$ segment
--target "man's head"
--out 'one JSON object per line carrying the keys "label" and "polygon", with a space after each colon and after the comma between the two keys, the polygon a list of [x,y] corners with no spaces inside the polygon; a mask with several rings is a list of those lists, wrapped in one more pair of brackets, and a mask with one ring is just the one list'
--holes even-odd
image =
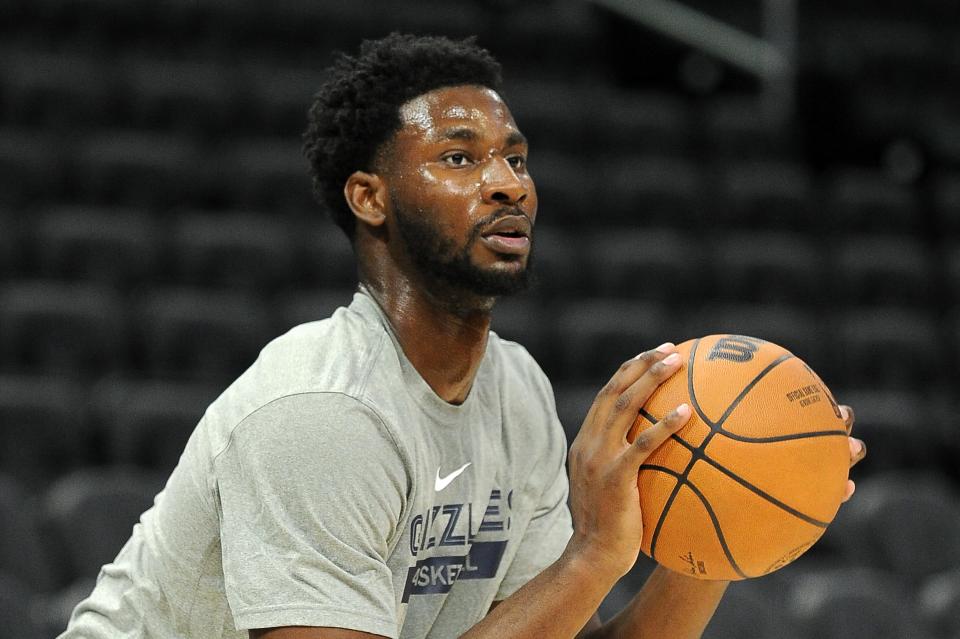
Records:
{"label": "man's head", "polygon": [[502,295],[524,288],[527,280],[530,228],[536,213],[536,194],[526,167],[526,143],[499,95],[499,64],[471,40],[456,42],[441,38],[392,35],[382,40],[364,43],[357,58],[342,56],[331,71],[331,79],[321,88],[310,111],[310,125],[305,135],[305,152],[312,166],[315,194],[326,203],[339,227],[356,243],[358,228],[362,237],[376,237],[399,263],[409,263],[420,275],[447,288],[462,289],[478,295]]}

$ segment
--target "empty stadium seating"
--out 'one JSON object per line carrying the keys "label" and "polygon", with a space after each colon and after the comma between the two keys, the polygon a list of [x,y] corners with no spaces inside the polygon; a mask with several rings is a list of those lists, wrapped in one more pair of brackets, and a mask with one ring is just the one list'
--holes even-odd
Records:
{"label": "empty stadium seating", "polygon": [[826,639],[900,639],[907,637],[914,639],[927,639],[916,617],[909,592],[891,576],[871,569],[838,568],[799,576],[790,590],[788,601],[789,613],[806,637]]}
{"label": "empty stadium seating", "polygon": [[62,476],[44,495],[43,516],[62,552],[58,564],[67,583],[97,574],[101,566],[112,561],[126,542],[141,514],[152,505],[154,495],[162,489],[165,475],[161,474],[152,475],[143,471],[122,469],[118,467],[107,471],[84,470]]}
{"label": "empty stadium seating", "polygon": [[948,568],[942,572],[933,575],[926,580],[918,594],[919,606],[919,613],[927,630],[931,632],[935,637],[948,638],[960,635],[960,569],[954,568]]}
{"label": "empty stadium seating", "polygon": [[155,277],[159,269],[163,240],[158,222],[142,210],[134,208],[63,205],[52,207],[38,216],[31,233],[30,252],[38,274],[45,278],[93,282],[126,291]]}
{"label": "empty stadium seating", "polygon": [[13,281],[0,287],[0,368],[10,371],[21,371],[35,373],[53,373],[73,377],[122,369],[126,359],[125,324],[126,309],[119,295],[109,287],[83,282],[70,284],[55,280]]}
{"label": "empty stadium seating", "polygon": [[139,300],[135,314],[136,330],[136,349],[144,369],[153,375],[170,379],[204,380],[224,382],[239,374],[255,360],[258,352],[274,335],[272,319],[256,298],[239,293],[188,288],[153,289]]}
{"label": "empty stadium seating", "polygon": [[[800,2],[794,115],[778,125],[760,99],[764,86],[723,62],[580,0],[431,0],[425,3],[315,1],[132,3],[122,0],[1,0],[0,28],[0,627],[25,639],[58,634],[76,602],[89,592],[100,565],[113,557],[173,465],[206,406],[270,339],[299,323],[321,319],[350,301],[358,281],[354,251],[313,198],[300,138],[308,107],[334,51],[395,30],[478,36],[504,64],[504,97],[531,144],[530,165],[541,199],[534,242],[535,284],[529,292],[497,303],[493,329],[527,347],[552,379],[561,422],[571,442],[597,392],[623,360],[657,344],[721,332],[755,335],[781,344],[809,363],[858,415],[856,431],[871,453],[852,473],[859,491],[809,554],[775,575],[731,587],[704,637],[955,639],[960,633],[958,414],[960,402],[960,147],[956,5],[942,0],[876,0],[867,13],[857,0]],[[693,7],[759,34],[764,16],[756,2],[684,1]],[[600,607],[605,620],[632,598],[653,567],[643,556]]]}

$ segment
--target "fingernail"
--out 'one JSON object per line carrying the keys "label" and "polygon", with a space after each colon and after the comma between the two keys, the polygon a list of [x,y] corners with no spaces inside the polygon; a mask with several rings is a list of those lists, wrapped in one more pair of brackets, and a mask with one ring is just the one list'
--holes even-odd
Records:
{"label": "fingernail", "polygon": [[860,440],[853,438],[849,438],[851,454],[854,457],[860,454],[863,449],[863,444]]}
{"label": "fingernail", "polygon": [[676,414],[681,418],[685,418],[689,416],[691,412],[690,406],[686,403],[683,403],[675,409]]}
{"label": "fingernail", "polygon": [[672,352],[675,348],[674,344],[670,342],[666,342],[655,349],[657,351],[664,354]]}
{"label": "fingernail", "polygon": [[678,353],[673,353],[664,359],[663,362],[664,365],[671,366],[676,364],[680,362],[680,357]]}

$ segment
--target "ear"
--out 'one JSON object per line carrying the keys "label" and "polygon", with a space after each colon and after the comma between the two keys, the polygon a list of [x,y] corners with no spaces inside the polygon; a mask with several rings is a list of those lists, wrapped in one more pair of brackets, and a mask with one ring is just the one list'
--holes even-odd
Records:
{"label": "ear", "polygon": [[386,184],[378,175],[361,171],[356,171],[348,177],[344,187],[344,193],[347,203],[358,220],[371,226],[380,226],[384,224],[386,218],[385,213],[387,199],[387,191]]}

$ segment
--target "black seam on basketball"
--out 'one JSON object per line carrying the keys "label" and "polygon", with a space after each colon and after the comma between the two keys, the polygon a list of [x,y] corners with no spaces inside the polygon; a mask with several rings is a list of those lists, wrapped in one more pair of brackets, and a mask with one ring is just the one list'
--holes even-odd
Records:
{"label": "black seam on basketball", "polygon": [[[678,481],[676,492],[678,493],[680,487],[687,486],[702,503],[713,524],[717,538],[728,561],[736,573],[743,579],[749,578],[738,565],[734,559],[723,534],[719,520],[708,501],[701,491],[684,476],[682,476],[671,469],[655,465],[642,465],[640,469],[659,471],[674,477]],[[661,513],[661,519],[664,519],[669,506],[665,505]],[[653,543],[651,543],[651,557],[653,557]]]}
{"label": "black seam on basketball", "polygon": [[660,420],[658,420],[643,408],[641,408],[639,412],[640,416],[641,416],[652,424],[656,423]]}
{"label": "black seam on basketball", "polygon": [[704,454],[703,460],[763,499],[802,520],[817,527],[825,528],[830,524],[813,518],[791,507],[737,475],[716,461]]}
{"label": "black seam on basketball", "polygon": [[769,443],[809,438],[825,436],[849,436],[845,430],[815,431],[805,432],[779,436],[765,437],[748,437],[735,434],[720,427],[719,433],[732,440],[748,443]]}
{"label": "black seam on basketball", "polygon": [[688,394],[694,409],[703,421],[713,430],[716,426],[705,414],[700,406],[696,396],[693,381],[694,368],[695,358],[701,338],[697,338],[692,345],[689,357],[687,369],[687,378]]}
{"label": "black seam on basketball", "polygon": [[[661,511],[651,539],[650,550],[650,555],[652,559],[656,560],[656,546],[667,512],[675,499],[683,483],[683,478],[677,477],[677,482],[673,490],[666,501]],[[688,466],[685,472],[689,471],[690,466]]]}
{"label": "black seam on basketball", "polygon": [[738,395],[720,417],[715,426],[721,428],[732,412],[760,380],[781,363],[795,357],[792,353],[785,353],[771,363],[759,373],[747,385]]}

